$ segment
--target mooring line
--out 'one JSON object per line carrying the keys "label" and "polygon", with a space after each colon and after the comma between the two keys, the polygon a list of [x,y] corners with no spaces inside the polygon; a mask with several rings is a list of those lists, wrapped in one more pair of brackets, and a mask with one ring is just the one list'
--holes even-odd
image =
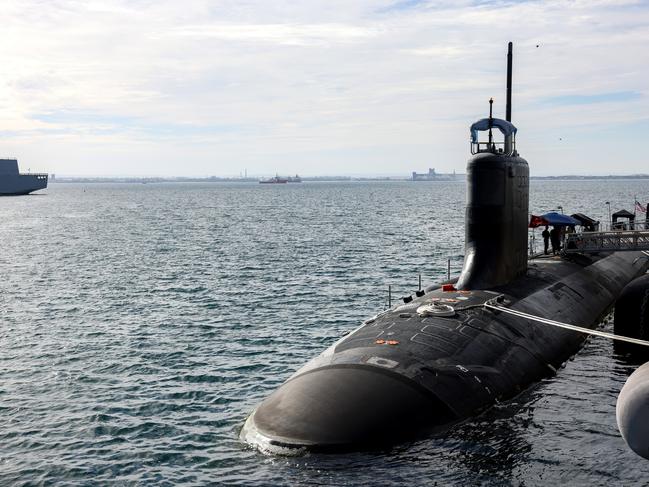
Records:
{"label": "mooring line", "polygon": [[484,307],[503,312],[519,317],[558,327],[591,335],[645,346],[649,346],[649,341],[639,339],[615,334],[564,323],[533,315],[520,311],[500,306],[495,306],[488,303],[484,303]]}

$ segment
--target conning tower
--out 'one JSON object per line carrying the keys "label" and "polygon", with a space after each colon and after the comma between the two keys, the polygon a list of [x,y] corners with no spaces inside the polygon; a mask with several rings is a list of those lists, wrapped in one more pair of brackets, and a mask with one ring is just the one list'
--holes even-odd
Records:
{"label": "conning tower", "polygon": [[[465,232],[465,255],[464,266],[457,284],[458,289],[485,289],[504,285],[527,271],[527,236],[529,193],[529,170],[527,162],[517,154],[515,142],[516,128],[511,122],[512,46],[510,41],[508,48],[506,120],[493,118],[491,99],[489,117],[475,122],[471,127],[471,156],[467,165],[467,198]],[[501,142],[495,142],[492,129],[498,129],[505,139]],[[479,131],[488,131],[488,140],[481,143],[478,136]]]}

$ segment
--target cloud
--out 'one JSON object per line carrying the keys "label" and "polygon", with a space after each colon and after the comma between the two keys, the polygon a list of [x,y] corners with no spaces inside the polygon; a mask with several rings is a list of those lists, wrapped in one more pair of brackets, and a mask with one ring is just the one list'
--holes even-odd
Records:
{"label": "cloud", "polygon": [[199,39],[217,39],[225,41],[257,42],[291,46],[313,46],[327,44],[334,42],[338,43],[371,37],[379,33],[379,29],[340,24],[308,24],[304,25],[278,24],[241,24],[237,25],[217,24],[184,26],[171,31],[170,36],[187,37]]}
{"label": "cloud", "polygon": [[406,11],[424,6],[428,3],[424,0],[401,0],[390,3],[377,11],[379,13],[388,13],[396,11]]}
{"label": "cloud", "polygon": [[[529,159],[533,171],[560,172],[566,163],[590,172],[592,165],[545,143],[559,131],[564,134],[612,131],[647,118],[649,111],[645,85],[649,72],[649,10],[639,1],[430,2],[396,1],[214,1],[52,1],[5,1],[4,47],[0,54],[5,75],[0,86],[0,128],[11,151],[31,160],[29,166],[70,174],[141,173],[152,168],[159,174],[237,174],[244,165],[252,172],[320,174],[335,166],[357,173],[409,171],[434,164],[441,171],[462,170],[467,156],[467,127],[488,111],[487,99],[494,96],[496,114],[503,114],[505,49],[508,40],[514,41],[514,121],[519,127],[518,143]],[[642,165],[640,141],[617,148],[612,140],[610,150],[622,155],[618,171],[635,172]],[[120,150],[119,162],[111,155],[113,147]]]}
{"label": "cloud", "polygon": [[544,104],[557,105],[585,105],[599,103],[615,103],[616,105],[622,102],[636,101],[643,96],[640,92],[626,91],[622,92],[617,92],[590,94],[575,94],[558,96],[545,98],[543,101]]}
{"label": "cloud", "polygon": [[46,134],[51,126],[53,133],[59,133],[90,135],[103,135],[121,133],[127,133],[136,138],[147,138],[156,140],[173,138],[180,139],[187,139],[193,136],[213,136],[224,133],[241,132],[245,128],[230,124],[219,125],[215,124],[209,125],[200,125],[188,123],[161,123],[143,118],[104,114],[99,112],[63,110],[51,112],[32,114],[32,119],[45,123],[47,127],[41,128],[40,133]]}

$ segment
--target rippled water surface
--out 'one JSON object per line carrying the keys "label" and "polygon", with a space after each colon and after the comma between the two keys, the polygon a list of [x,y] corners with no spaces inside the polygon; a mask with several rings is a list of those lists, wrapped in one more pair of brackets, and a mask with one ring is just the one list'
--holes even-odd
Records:
{"label": "rippled water surface", "polygon": [[[462,263],[464,183],[373,182],[369,183],[307,183],[292,185],[222,184],[51,184],[44,194],[0,199],[0,485],[39,484],[84,485],[102,483],[157,485],[435,485],[641,485],[649,476],[649,465],[627,449],[615,426],[615,400],[633,366],[614,354],[612,344],[595,338],[554,378],[475,419],[454,428],[445,437],[423,440],[379,452],[334,456],[266,457],[238,441],[238,431],[250,410],[306,361],[385,306],[389,284],[395,296],[411,294],[421,273],[425,286],[445,278],[448,257],[455,275]],[[615,209],[632,208],[633,195],[649,196],[649,181],[532,182],[530,210],[539,213],[562,206],[567,214],[577,210],[606,221],[606,200]]]}

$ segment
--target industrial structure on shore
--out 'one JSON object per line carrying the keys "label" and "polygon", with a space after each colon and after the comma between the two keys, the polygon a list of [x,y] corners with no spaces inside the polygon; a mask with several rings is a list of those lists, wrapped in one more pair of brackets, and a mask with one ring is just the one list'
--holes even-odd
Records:
{"label": "industrial structure on shore", "polygon": [[450,181],[459,180],[459,178],[454,171],[451,173],[436,173],[435,168],[429,168],[427,173],[418,173],[414,171],[412,173],[412,181]]}

